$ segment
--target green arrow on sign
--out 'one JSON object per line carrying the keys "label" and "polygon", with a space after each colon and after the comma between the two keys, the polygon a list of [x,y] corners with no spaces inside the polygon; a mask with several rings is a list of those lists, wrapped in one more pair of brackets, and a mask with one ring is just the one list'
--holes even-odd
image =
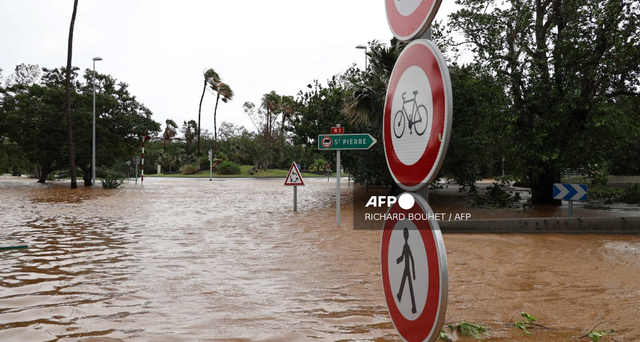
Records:
{"label": "green arrow on sign", "polygon": [[368,149],[378,141],[367,133],[356,133],[354,134],[326,134],[318,136],[318,148],[321,150],[364,150]]}

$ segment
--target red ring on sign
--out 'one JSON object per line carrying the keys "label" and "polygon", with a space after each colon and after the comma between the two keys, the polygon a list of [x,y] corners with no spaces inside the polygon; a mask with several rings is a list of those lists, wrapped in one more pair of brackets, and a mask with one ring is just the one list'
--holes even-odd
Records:
{"label": "red ring on sign", "polygon": [[433,18],[438,10],[441,2],[440,0],[423,0],[416,10],[408,16],[402,15],[398,10],[395,4],[395,0],[386,0],[386,12],[389,25],[396,38],[405,41],[415,38],[422,31],[426,31],[428,25],[427,21]]}
{"label": "red ring on sign", "polygon": [[[386,220],[384,226],[383,231],[381,253],[381,266],[383,278],[383,286],[388,309],[396,329],[406,341],[413,342],[422,342],[433,333],[434,326],[437,324],[440,304],[441,291],[440,266],[438,255],[438,248],[433,231],[428,221],[424,220],[413,221],[419,231],[424,244],[427,256],[428,270],[428,292],[425,306],[419,317],[413,321],[407,320],[400,311],[395,302],[389,279],[388,261],[389,243],[392,232],[398,220]],[[425,213],[417,202],[410,210],[402,210],[397,203],[391,209],[388,213],[398,213],[402,212],[406,214],[411,213],[420,214]]]}
{"label": "red ring on sign", "polygon": [[[391,173],[398,182],[407,187],[412,187],[422,183],[427,178],[434,167],[440,151],[442,144],[438,138],[438,134],[445,134],[446,105],[445,88],[443,77],[438,61],[430,48],[420,43],[413,43],[403,51],[394,68],[387,92],[383,126],[384,132],[385,153]],[[409,165],[402,163],[396,154],[391,135],[391,112],[393,105],[393,99],[400,79],[406,70],[413,65],[420,67],[428,77],[432,92],[433,114],[432,127],[428,143],[423,154],[415,164]]]}
{"label": "red ring on sign", "polygon": [[[331,137],[325,136],[324,138],[323,136],[321,143],[322,141],[322,146],[325,148],[329,148],[331,147],[333,143],[333,139]],[[328,144],[325,144],[325,141],[328,141]]]}

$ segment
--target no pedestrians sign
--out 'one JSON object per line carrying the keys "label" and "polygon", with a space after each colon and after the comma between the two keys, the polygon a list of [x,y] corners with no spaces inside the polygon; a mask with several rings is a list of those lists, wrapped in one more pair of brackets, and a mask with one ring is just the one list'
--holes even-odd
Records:
{"label": "no pedestrians sign", "polygon": [[408,342],[433,342],[438,338],[445,318],[448,294],[448,278],[446,252],[439,226],[430,207],[420,195],[404,192],[386,214],[398,219],[387,219],[383,226],[381,246],[381,269],[384,292],[388,309],[394,325],[401,337]]}

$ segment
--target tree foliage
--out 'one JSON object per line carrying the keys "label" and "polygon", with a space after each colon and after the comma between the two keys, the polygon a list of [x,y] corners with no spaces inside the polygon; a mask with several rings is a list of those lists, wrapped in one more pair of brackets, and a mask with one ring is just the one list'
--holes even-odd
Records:
{"label": "tree foliage", "polygon": [[[41,182],[45,181],[49,173],[69,167],[66,139],[65,100],[65,69],[45,69],[40,83],[29,85],[16,84],[5,89],[1,103],[0,116],[5,127],[5,136],[12,142],[16,143],[24,154],[29,163],[37,167]],[[151,119],[152,112],[130,94],[126,83],[120,82],[108,75],[96,74],[96,114],[97,164],[109,166],[120,160],[128,160],[139,148],[141,133],[146,132],[159,132],[160,125]],[[92,135],[93,71],[86,69],[81,82],[78,76],[78,68],[73,69],[70,80],[73,132],[76,144],[75,161],[85,174],[85,185],[90,185],[91,147]]]}
{"label": "tree foliage", "polygon": [[575,169],[588,168],[605,163],[609,139],[626,139],[630,137],[606,134],[602,128],[613,126],[611,111],[624,96],[636,96],[639,90],[640,70],[640,3],[630,0],[537,0],[533,1],[457,0],[462,9],[451,15],[451,23],[454,28],[462,31],[477,57],[476,63],[493,72],[509,96],[510,106],[505,114],[514,129],[512,151],[517,157],[513,162],[518,173],[530,181],[534,203],[551,202],[552,183],[559,181],[560,171],[569,168]]}

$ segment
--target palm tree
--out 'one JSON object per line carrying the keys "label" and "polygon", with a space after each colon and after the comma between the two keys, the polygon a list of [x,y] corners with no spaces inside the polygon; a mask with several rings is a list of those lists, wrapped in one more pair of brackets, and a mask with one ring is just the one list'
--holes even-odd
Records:
{"label": "palm tree", "polygon": [[164,152],[166,155],[166,148],[167,140],[169,140],[176,136],[178,127],[174,120],[170,120],[172,119],[167,119],[166,122],[166,126],[165,130],[163,134],[163,138],[165,139],[164,146]]}
{"label": "palm tree", "polygon": [[201,116],[201,109],[204,96],[206,88],[208,84],[216,83],[220,83],[220,78],[218,74],[212,69],[208,69],[203,73],[204,79],[203,89],[200,101],[197,128],[198,126],[197,133],[197,167],[200,171],[200,138]]}
{"label": "palm tree", "polygon": [[274,122],[281,105],[282,97],[275,92],[274,90],[269,93],[263,95],[262,100],[262,107],[267,111],[266,116],[266,133],[269,137],[272,135],[273,127],[273,122]]}
{"label": "palm tree", "polygon": [[71,73],[72,65],[72,58],[73,36],[76,14],[77,12],[78,0],[75,0],[73,10],[69,31],[68,46],[65,87],[65,104],[67,116],[67,133],[69,148],[70,174],[71,180],[71,189],[77,189],[75,154],[73,141],[72,120],[71,115],[70,92]]}
{"label": "palm tree", "polygon": [[214,112],[214,149],[215,153],[214,156],[217,156],[218,149],[217,148],[217,111],[219,100],[221,100],[225,103],[227,103],[233,99],[234,94],[228,84],[224,83],[218,78],[218,82],[211,82],[210,87],[211,90],[217,92],[216,102]]}
{"label": "palm tree", "polygon": [[186,142],[186,153],[188,156],[189,152],[189,147],[192,143],[198,130],[198,126],[196,122],[193,120],[188,121],[190,122],[184,121],[182,129],[182,133],[184,134]]}
{"label": "palm tree", "polygon": [[[348,120],[353,124],[359,124],[368,125],[372,124],[378,113],[372,113],[373,104],[377,99],[384,98],[386,91],[387,84],[396,61],[406,45],[398,40],[393,38],[389,47],[374,40],[370,45],[370,49],[367,53],[370,62],[369,67],[362,76],[362,82],[355,85],[348,93],[346,97],[343,110]],[[380,123],[379,128],[383,126]]]}

